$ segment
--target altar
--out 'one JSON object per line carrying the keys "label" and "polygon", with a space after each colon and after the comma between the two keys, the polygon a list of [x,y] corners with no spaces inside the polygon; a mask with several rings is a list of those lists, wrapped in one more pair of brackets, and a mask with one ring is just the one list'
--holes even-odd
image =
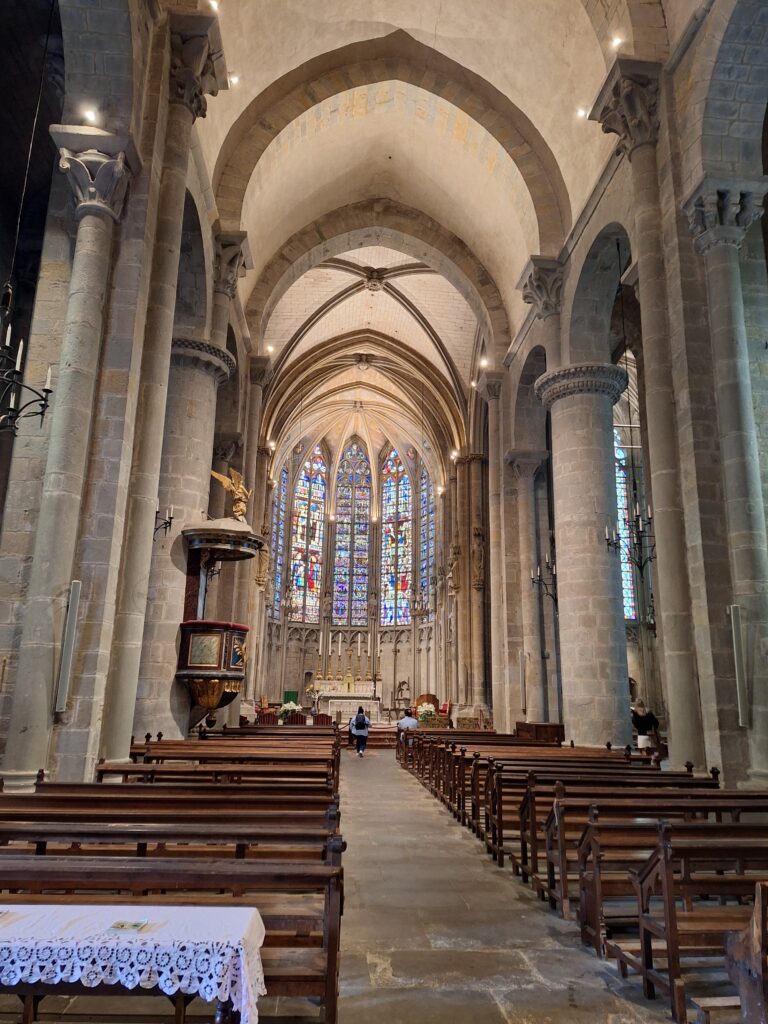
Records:
{"label": "altar", "polygon": [[349,675],[343,679],[315,679],[315,685],[319,692],[318,701],[318,710],[335,718],[339,713],[342,727],[357,713],[358,707],[362,707],[372,723],[381,721],[381,698],[374,693],[374,683],[372,679],[354,679]]}

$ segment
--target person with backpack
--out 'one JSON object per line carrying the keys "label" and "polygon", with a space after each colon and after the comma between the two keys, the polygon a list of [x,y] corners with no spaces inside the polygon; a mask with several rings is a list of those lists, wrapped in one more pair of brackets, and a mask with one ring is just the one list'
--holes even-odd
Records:
{"label": "person with backpack", "polygon": [[370,720],[365,714],[363,707],[359,705],[357,713],[352,720],[350,728],[352,733],[355,736],[357,756],[362,758],[366,747],[370,724]]}

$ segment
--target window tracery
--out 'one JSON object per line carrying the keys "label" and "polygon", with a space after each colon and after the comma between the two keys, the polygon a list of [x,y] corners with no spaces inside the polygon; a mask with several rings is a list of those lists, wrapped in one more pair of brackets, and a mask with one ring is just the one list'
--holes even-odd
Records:
{"label": "window tracery", "polygon": [[382,469],[382,520],[380,625],[408,625],[411,620],[410,596],[412,572],[412,553],[413,509],[411,483],[396,449],[391,449]]}
{"label": "window tracery", "polygon": [[366,625],[368,618],[368,576],[371,496],[371,475],[370,464],[363,446],[358,441],[352,441],[345,450],[338,470],[336,494],[336,539],[334,564],[333,625]]}
{"label": "window tracery", "polygon": [[319,623],[322,577],[323,544],[325,529],[327,467],[320,446],[317,445],[303,465],[295,486],[292,525],[291,571],[292,605],[290,616],[292,620],[313,623]]}

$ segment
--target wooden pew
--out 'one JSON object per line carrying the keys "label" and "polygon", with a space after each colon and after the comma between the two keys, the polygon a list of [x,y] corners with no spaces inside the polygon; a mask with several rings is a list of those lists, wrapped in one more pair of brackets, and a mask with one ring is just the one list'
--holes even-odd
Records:
{"label": "wooden pew", "polygon": [[192,821],[160,822],[145,821],[136,823],[92,822],[22,821],[16,822],[0,821],[0,856],[43,855],[169,857],[189,856],[243,859],[249,858],[305,860],[319,860],[339,866],[346,845],[340,835],[318,828],[283,825],[256,825],[245,822],[228,823],[224,835],[217,821]]}
{"label": "wooden pew", "polygon": [[124,782],[183,782],[195,784],[199,782],[248,783],[258,784],[267,789],[277,786],[286,788],[292,785],[306,792],[312,791],[337,793],[335,772],[329,764],[306,764],[302,763],[274,766],[269,764],[233,763],[200,764],[170,763],[140,763],[100,761],[97,765],[96,773],[97,783],[111,778]]}
{"label": "wooden pew", "polygon": [[[268,996],[302,997],[321,1000],[326,1024],[336,1024],[337,1012],[340,925],[343,903],[343,869],[329,864],[215,859],[30,856],[0,857],[0,901],[7,903],[132,903],[197,905],[248,905],[258,907],[268,931],[262,954]],[[33,984],[24,984],[18,987],[4,986],[0,991],[26,995],[41,991]],[[84,994],[82,987],[56,986],[60,994]]]}
{"label": "wooden pew", "polygon": [[741,1018],[744,1024],[767,1024],[768,1020],[768,882],[757,882],[755,889],[754,904],[750,921],[742,931],[730,934],[726,941],[726,963],[729,976],[737,990],[741,1009]]}
{"label": "wooden pew", "polygon": [[[742,802],[743,791],[720,792],[714,800],[698,795],[691,802],[668,794],[647,798],[633,809],[627,806],[628,801],[601,799],[599,817],[596,807],[577,846],[575,867],[579,897],[579,922],[583,941],[602,957],[607,938],[618,941],[618,929],[637,929],[637,908],[635,888],[631,872],[647,861],[658,843],[658,821],[674,819],[675,832],[680,835],[697,835],[697,827],[709,838],[716,834],[713,826],[719,826],[724,834],[732,836],[762,836],[768,843],[768,826],[737,820],[741,814],[757,810],[756,805],[747,800]],[[565,883],[571,888],[572,872],[564,878],[557,877],[550,886],[550,905],[563,904],[562,894]]]}
{"label": "wooden pew", "polygon": [[612,940],[606,944],[606,954],[615,958],[624,977],[630,968],[641,973],[645,997],[655,998],[657,990],[669,996],[673,1018],[681,1024],[687,1021],[686,999],[688,994],[684,970],[687,957],[715,957],[724,969],[725,946],[730,932],[744,930],[750,919],[753,909],[742,902],[753,894],[756,881],[768,879],[768,842],[761,836],[739,836],[732,833],[732,826],[711,825],[711,839],[699,834],[691,839],[678,827],[662,820],[659,824],[658,845],[644,866],[633,875],[638,900],[639,952],[627,943]]}

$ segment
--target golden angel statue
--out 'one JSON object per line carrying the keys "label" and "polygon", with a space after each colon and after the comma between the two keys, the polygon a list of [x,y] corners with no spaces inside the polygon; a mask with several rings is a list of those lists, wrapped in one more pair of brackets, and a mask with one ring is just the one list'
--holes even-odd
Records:
{"label": "golden angel statue", "polygon": [[211,475],[228,491],[232,493],[232,517],[241,522],[246,522],[245,514],[247,507],[247,502],[252,492],[245,487],[242,475],[233,468],[229,468],[229,478],[211,469]]}

